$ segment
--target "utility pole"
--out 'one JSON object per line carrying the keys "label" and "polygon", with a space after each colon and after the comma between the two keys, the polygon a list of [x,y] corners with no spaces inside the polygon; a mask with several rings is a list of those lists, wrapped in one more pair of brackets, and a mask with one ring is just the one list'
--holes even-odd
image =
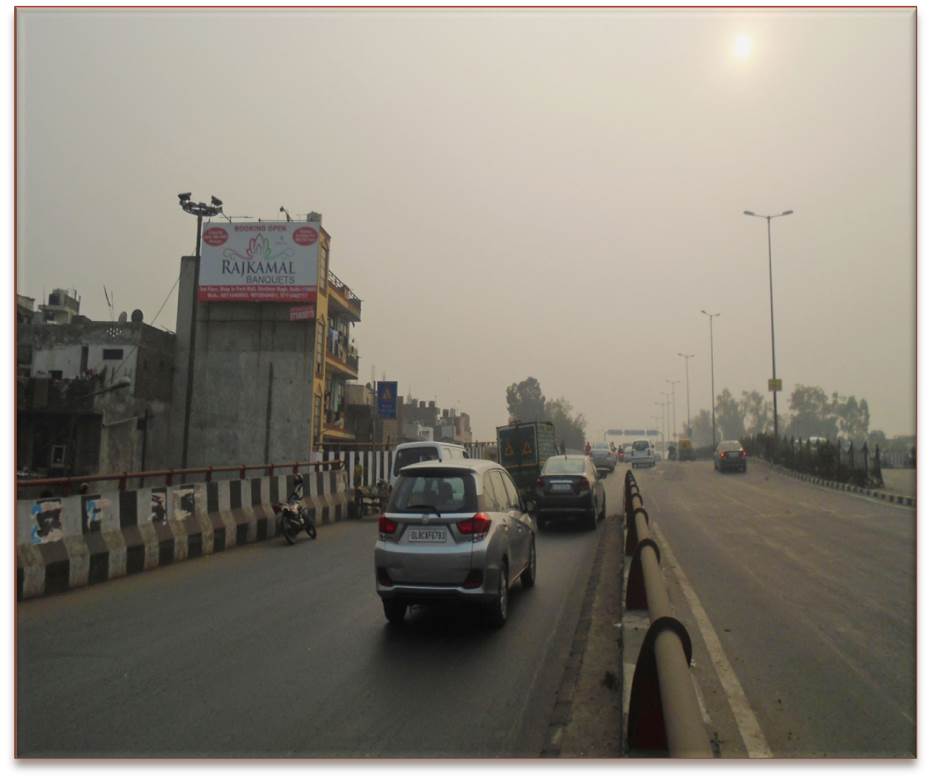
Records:
{"label": "utility pole", "polygon": [[772,259],[771,236],[771,219],[786,216],[793,214],[793,210],[787,210],[779,214],[769,215],[760,215],[746,209],[743,213],[748,216],[766,219],[767,226],[769,276],[770,288],[771,347],[772,351],[772,375],[771,388],[773,396],[774,428],[774,436],[777,443],[778,439],[778,425],[777,394],[779,382],[776,371],[774,317]]}
{"label": "utility pole", "polygon": [[713,319],[720,316],[720,313],[711,314],[704,310],[700,312],[709,318],[710,329],[711,386],[712,392],[712,400],[711,404],[712,420],[712,445],[715,450],[716,447],[716,434],[715,411],[715,398],[714,375],[714,356],[713,333]]}
{"label": "utility pole", "polygon": [[178,194],[179,204],[182,210],[197,217],[197,231],[195,249],[196,259],[192,297],[187,381],[186,388],[185,411],[182,445],[182,460],[181,467],[185,469],[188,465],[188,449],[193,390],[195,345],[197,318],[199,278],[200,265],[202,224],[203,216],[212,217],[222,213],[222,201],[215,196],[211,196],[211,205],[191,201],[191,192]]}
{"label": "utility pole", "polygon": [[688,360],[694,357],[694,354],[690,354],[678,353],[679,356],[685,358],[686,372],[686,399],[687,421],[686,433],[688,438],[690,439],[692,435],[690,420],[690,394],[689,371],[689,367]]}
{"label": "utility pole", "polygon": [[677,430],[676,405],[677,405],[675,393],[675,385],[681,382],[678,380],[673,380],[667,379],[666,382],[672,385],[672,438],[675,439],[678,434]]}

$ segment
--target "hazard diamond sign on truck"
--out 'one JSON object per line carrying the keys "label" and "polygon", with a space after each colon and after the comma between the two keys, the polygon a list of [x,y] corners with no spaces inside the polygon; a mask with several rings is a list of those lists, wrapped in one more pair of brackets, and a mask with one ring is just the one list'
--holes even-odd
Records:
{"label": "hazard diamond sign on truck", "polygon": [[548,422],[527,422],[497,428],[497,440],[500,462],[512,476],[521,493],[528,494],[532,492],[546,460],[556,454],[554,426]]}

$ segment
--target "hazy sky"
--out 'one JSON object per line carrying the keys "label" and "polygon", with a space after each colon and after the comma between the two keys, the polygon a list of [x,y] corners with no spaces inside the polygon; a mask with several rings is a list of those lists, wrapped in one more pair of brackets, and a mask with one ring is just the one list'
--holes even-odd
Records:
{"label": "hazy sky", "polygon": [[[690,375],[692,415],[710,403],[709,334],[702,308],[715,311],[716,388],[765,390],[771,371],[766,223],[742,215],[743,210],[796,213],[773,222],[777,370],[788,392],[797,382],[868,399],[874,429],[913,434],[915,399],[915,14],[910,10],[290,11],[114,11],[26,10],[18,13],[18,292],[39,298],[53,287],[77,287],[87,316],[107,318],[103,284],[115,291],[117,311],[141,308],[150,322],[178,275],[180,255],[193,252],[195,221],[177,208],[177,192],[221,196],[229,214],[277,219],[282,204],[294,215],[316,210],[333,238],[331,268],[363,298],[363,322],[354,330],[362,360],[360,381],[384,374],[417,397],[468,410],[476,436],[486,439],[506,420],[505,386],[533,374],[547,396],[564,396],[588,418],[591,438],[606,427],[652,425],[667,379],[677,379],[678,421],[685,415],[684,362],[676,353],[695,353]],[[172,295],[157,323],[174,329],[177,297]]]}

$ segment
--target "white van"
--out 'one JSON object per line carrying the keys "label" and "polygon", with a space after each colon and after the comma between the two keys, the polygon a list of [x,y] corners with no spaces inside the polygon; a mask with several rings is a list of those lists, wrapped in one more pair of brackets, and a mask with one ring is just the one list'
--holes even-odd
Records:
{"label": "white van", "polygon": [[447,462],[466,459],[467,455],[465,449],[462,445],[450,443],[433,441],[416,441],[396,445],[393,454],[393,466],[391,474],[391,486],[393,487],[399,475],[400,470],[409,465],[424,461],[437,460],[443,462]]}
{"label": "white van", "polygon": [[632,452],[630,460],[632,467],[643,466],[651,467],[655,466],[656,461],[654,445],[651,441],[645,440],[637,440],[632,443]]}

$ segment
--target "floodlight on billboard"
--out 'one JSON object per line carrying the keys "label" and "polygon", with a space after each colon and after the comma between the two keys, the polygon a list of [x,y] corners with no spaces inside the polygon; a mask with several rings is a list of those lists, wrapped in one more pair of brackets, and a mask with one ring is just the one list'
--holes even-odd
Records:
{"label": "floodlight on billboard", "polygon": [[203,227],[198,296],[200,302],[225,302],[302,303],[315,301],[318,267],[318,250],[321,228],[320,223],[280,222],[235,222],[226,224],[207,223]]}

